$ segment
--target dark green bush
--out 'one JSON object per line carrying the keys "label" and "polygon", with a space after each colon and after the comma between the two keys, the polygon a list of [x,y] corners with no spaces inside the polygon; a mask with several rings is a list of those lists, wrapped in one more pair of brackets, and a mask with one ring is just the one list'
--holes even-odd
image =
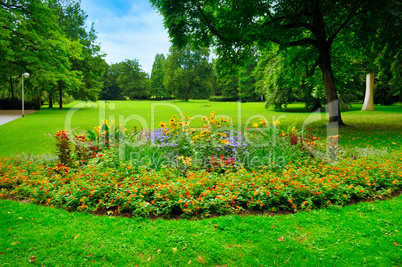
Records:
{"label": "dark green bush", "polygon": [[[6,99],[0,99],[0,109],[5,110],[17,110],[22,109],[22,103],[20,99],[14,98],[8,98]],[[29,101],[24,101],[24,109],[29,110],[38,110],[40,109],[39,100],[35,99],[37,100]]]}
{"label": "dark green bush", "polygon": [[239,97],[237,96],[210,96],[209,99],[209,101],[220,102],[229,102],[238,101],[239,99]]}

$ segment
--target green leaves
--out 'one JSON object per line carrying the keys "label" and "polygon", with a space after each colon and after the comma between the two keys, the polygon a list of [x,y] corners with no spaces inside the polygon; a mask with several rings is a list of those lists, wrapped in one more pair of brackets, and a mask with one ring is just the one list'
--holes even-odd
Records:
{"label": "green leaves", "polygon": [[189,47],[181,49],[172,47],[164,65],[165,76],[164,77],[163,84],[168,91],[173,93],[176,98],[188,100],[190,98],[208,98],[212,90],[213,74],[212,64],[208,62],[209,52],[207,49],[203,49],[193,50]]}

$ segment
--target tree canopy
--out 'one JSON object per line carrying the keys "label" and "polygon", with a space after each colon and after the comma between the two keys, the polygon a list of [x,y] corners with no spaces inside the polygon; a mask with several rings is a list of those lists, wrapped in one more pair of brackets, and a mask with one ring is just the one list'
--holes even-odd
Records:
{"label": "tree canopy", "polygon": [[212,90],[213,78],[213,70],[212,63],[209,62],[209,51],[206,49],[201,49],[193,50],[189,47],[181,48],[176,48],[172,47],[165,63],[164,68],[165,72],[164,81],[164,85],[168,91],[172,92],[175,97],[186,101],[190,98],[208,98]]}
{"label": "tree canopy", "polygon": [[[308,67],[312,73],[317,67],[320,69],[329,111],[329,121],[342,125],[343,123],[339,109],[338,94],[333,71],[333,52],[332,48],[335,40],[341,32],[348,31],[361,33],[365,30],[370,30],[366,34],[375,35],[385,35],[401,28],[400,24],[384,23],[399,15],[391,10],[401,10],[398,1],[386,1],[340,0],[336,1],[322,0],[302,0],[282,1],[266,0],[260,1],[240,0],[218,1],[188,0],[177,1],[173,0],[151,0],[164,17],[164,21],[174,44],[180,48],[190,44],[195,47],[214,47],[216,52],[220,56],[222,61],[237,64],[254,48],[262,49],[271,47],[271,43],[277,43],[281,48],[297,46],[312,50],[313,63]],[[370,29],[366,26],[368,16],[375,27]],[[382,31],[375,30],[380,27]]]}
{"label": "tree canopy", "polygon": [[0,85],[8,90],[12,98],[16,97],[15,86],[20,80],[23,72],[29,72],[31,77],[27,81],[27,95],[36,95],[40,100],[43,92],[47,95],[50,107],[54,98],[58,96],[61,109],[63,96],[68,95],[76,98],[96,100],[102,86],[101,79],[104,69],[101,63],[103,56],[100,52],[100,47],[94,43],[96,38],[93,27],[88,32],[85,27],[86,13],[81,9],[78,1],[72,0],[27,1],[23,0],[15,0],[13,1],[0,1],[0,65],[3,71],[0,75]]}

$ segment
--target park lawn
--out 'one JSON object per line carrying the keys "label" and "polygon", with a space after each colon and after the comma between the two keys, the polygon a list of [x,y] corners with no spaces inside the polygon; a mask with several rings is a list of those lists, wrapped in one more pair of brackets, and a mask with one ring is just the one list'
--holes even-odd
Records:
{"label": "park lawn", "polygon": [[[69,213],[65,210],[0,199],[0,264],[11,266],[35,265],[40,266],[127,266],[139,264],[149,266],[226,266],[275,266],[279,265],[302,266],[326,266],[330,265],[351,266],[398,266],[402,264],[402,248],[401,220],[402,196],[389,200],[343,207],[334,206],[324,209],[270,217],[259,215],[247,216],[233,215],[201,220],[174,220],[96,216],[84,212]],[[271,109],[265,109],[263,103],[222,103],[197,100],[188,102],[178,101],[163,102],[141,101],[112,101],[106,104],[105,113],[94,104],[81,108],[77,105],[86,105],[79,102],[71,103],[65,110],[43,109],[36,113],[0,126],[0,157],[30,151],[35,154],[55,151],[55,144],[52,137],[56,131],[70,126],[78,132],[85,129],[91,129],[104,119],[129,122],[126,126],[131,130],[135,127],[150,128],[170,119],[172,115],[184,113],[197,119],[208,114],[213,110],[219,115],[226,115],[232,118],[235,126],[248,127],[260,118],[264,118],[270,123],[280,119],[281,125],[290,126],[294,123],[299,130],[308,116],[314,116],[311,126],[314,132],[324,137],[327,120],[324,115],[305,112],[302,104],[291,104],[284,112],[275,112]],[[400,105],[383,107],[378,105],[374,112],[363,112],[357,103],[351,111],[343,113],[344,122],[350,126],[340,129],[340,145],[351,147],[364,147],[371,146],[377,149],[401,150],[402,110]],[[153,105],[155,109],[154,117],[150,114]]]}
{"label": "park lawn", "polygon": [[134,266],[138,264],[142,266],[300,266],[400,266],[402,262],[402,230],[401,223],[402,195],[391,200],[361,203],[343,208],[336,207],[293,214],[272,216],[258,215],[245,216],[233,215],[200,220],[171,220],[98,216],[82,213],[72,213],[59,209],[0,199],[0,261],[3,266]]}
{"label": "park lawn", "polygon": [[[326,137],[326,125],[328,121],[325,113],[315,114],[304,111],[304,105],[300,103],[291,104],[285,111],[275,112],[272,108],[264,109],[264,103],[212,102],[204,100],[192,100],[188,102],[182,101],[114,101],[91,103],[87,104],[77,101],[65,106],[64,110],[44,108],[36,113],[0,126],[0,156],[7,156],[24,152],[29,152],[35,154],[54,153],[54,141],[52,137],[58,129],[69,128],[78,132],[91,129],[99,124],[103,119],[114,120],[118,123],[123,123],[131,132],[135,125],[139,130],[158,126],[159,122],[169,120],[173,114],[178,116],[182,113],[197,120],[214,110],[218,116],[226,116],[232,118],[234,125],[234,129],[244,130],[249,127],[260,118],[264,118],[270,123],[279,119],[282,125],[288,126],[295,125],[299,130],[305,122],[312,122],[305,127],[311,127],[314,133],[322,137]],[[367,112],[361,110],[361,104],[354,104],[352,110],[342,113],[343,119],[348,126],[339,130],[341,145],[352,147],[363,147],[372,146],[379,149],[386,148],[390,151],[400,149],[402,142],[402,106],[399,104],[391,106],[375,106],[376,110]]]}

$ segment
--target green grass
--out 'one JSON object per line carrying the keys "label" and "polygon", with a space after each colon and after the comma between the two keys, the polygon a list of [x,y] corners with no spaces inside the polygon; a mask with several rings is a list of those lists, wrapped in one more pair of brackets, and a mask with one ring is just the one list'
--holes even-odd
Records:
{"label": "green grass", "polygon": [[[402,244],[401,223],[402,196],[390,200],[373,203],[363,203],[343,208],[336,207],[308,212],[270,217],[260,215],[244,216],[229,216],[200,220],[172,220],[99,216],[82,213],[69,213],[64,210],[4,200],[0,200],[0,266],[108,266],[132,266],[138,265],[154,266],[280,266],[402,266]],[[270,122],[280,119],[282,125],[290,126],[293,122],[299,128],[311,113],[305,111],[302,104],[291,104],[284,112],[276,112],[271,109],[265,109],[263,103],[246,103],[242,104],[211,102],[198,100],[186,102],[180,101],[161,102],[141,101],[113,101],[108,104],[103,117],[99,109],[90,107],[70,109],[81,102],[74,102],[62,110],[45,108],[32,115],[24,117],[0,126],[0,157],[28,151],[37,154],[56,151],[52,137],[58,129],[63,129],[71,114],[72,128],[79,132],[84,129],[91,129],[103,119],[115,120],[119,124],[124,119],[135,119],[126,124],[129,129],[142,126],[136,119],[143,118],[143,127],[148,128],[183,112],[188,116],[204,116],[215,110],[216,114],[230,116],[236,125],[246,127],[262,116]],[[364,147],[368,145],[377,148],[400,149],[402,142],[402,105],[376,106],[375,111],[367,112],[361,111],[361,104],[355,104],[351,111],[342,113],[344,121],[348,126],[340,129],[340,145],[352,147]],[[312,126],[314,132],[325,137],[327,119],[323,113]],[[155,120],[151,120],[151,108],[155,104]],[[36,257],[36,263],[29,263],[30,257]]]}
{"label": "green grass", "polygon": [[[333,208],[295,214],[270,217],[260,215],[244,216],[229,216],[200,220],[170,220],[97,216],[81,213],[69,213],[63,210],[11,201],[0,200],[0,266],[134,266],[138,264],[145,266],[290,266],[402,266],[402,231],[401,222],[402,196],[390,200],[373,203],[361,203],[343,208]],[[29,262],[32,256],[37,258],[35,264]]]}
{"label": "green grass", "polygon": [[[289,105],[287,110],[280,112],[276,112],[271,108],[265,109],[263,103],[247,103],[239,104],[235,102],[211,102],[200,100],[193,100],[188,102],[180,101],[157,102],[153,101],[110,101],[106,106],[104,115],[102,115],[102,109],[98,109],[96,102],[93,108],[91,103],[86,107],[78,101],[65,106],[63,110],[45,108],[35,113],[0,126],[0,156],[7,156],[18,153],[27,152],[37,154],[54,152],[54,142],[51,137],[59,129],[66,128],[66,124],[71,120],[71,128],[78,132],[83,130],[90,129],[98,125],[102,119],[114,120],[118,123],[128,122],[126,127],[132,130],[134,126],[146,128],[157,126],[160,121],[168,121],[172,115],[178,115],[183,112],[188,116],[195,116],[196,119],[208,114],[213,110],[219,115],[226,115],[231,117],[236,127],[240,125],[244,128],[250,125],[260,117],[265,117],[269,123],[279,119],[283,125],[289,126],[294,123],[299,128],[312,113],[304,111],[304,105],[299,103]],[[400,149],[402,141],[402,109],[400,104],[391,106],[376,106],[374,111],[361,111],[361,104],[354,104],[352,111],[342,113],[343,118],[348,127],[340,129],[341,145],[365,147],[371,145],[377,148]],[[314,132],[322,136],[326,136],[326,124],[328,120],[324,113],[316,117],[317,121],[311,124]],[[155,115],[151,116],[152,107]],[[78,104],[81,108],[73,108]]]}

